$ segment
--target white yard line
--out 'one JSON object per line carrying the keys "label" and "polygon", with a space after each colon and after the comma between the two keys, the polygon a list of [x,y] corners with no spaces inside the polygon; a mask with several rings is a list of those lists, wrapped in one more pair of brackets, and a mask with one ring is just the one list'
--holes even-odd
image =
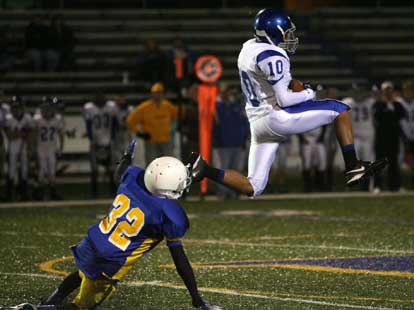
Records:
{"label": "white yard line", "polygon": [[[270,296],[257,294],[239,292],[236,290],[212,288],[205,288],[201,287],[198,289],[202,292],[236,296],[262,299],[275,300],[285,302],[292,302],[306,304],[313,304],[326,306],[340,308],[360,309],[375,310],[392,310],[395,308],[382,307],[366,306],[351,304],[328,302],[310,299],[290,298],[274,296]],[[186,290],[185,286],[159,281],[128,281],[120,284],[125,286],[132,287],[150,286],[168,288],[182,290]],[[8,273],[0,272],[0,275],[13,276],[19,276],[37,278],[43,278],[58,279],[63,277],[53,275],[30,273]]]}
{"label": "white yard line", "polygon": [[[367,198],[390,197],[410,197],[414,196],[414,191],[398,192],[399,193],[389,192],[384,192],[375,195],[368,192],[343,192],[321,193],[301,193],[279,194],[269,194],[258,196],[253,200],[291,200],[310,199],[357,198]],[[24,202],[0,203],[0,209],[15,208],[28,208],[51,207],[71,207],[80,206],[109,205],[112,203],[112,199],[100,199],[96,200],[73,200],[38,202]],[[201,201],[200,196],[188,196],[185,200],[190,202]],[[213,195],[203,197],[203,201],[218,201],[217,197]],[[241,197],[241,200],[252,200],[250,197]]]}
{"label": "white yard line", "polygon": [[[400,250],[389,249],[367,248],[363,248],[343,246],[312,245],[290,244],[280,244],[272,243],[256,242],[258,243],[248,242],[227,240],[197,239],[185,239],[184,242],[192,243],[209,244],[216,244],[234,246],[259,247],[289,248],[321,249],[338,250],[342,250],[364,252],[370,252],[388,254],[414,254],[414,251]],[[77,237],[81,238],[87,235],[85,234],[68,234],[57,232],[36,232],[35,234],[38,236],[49,236],[66,238],[69,237]],[[0,231],[0,234],[11,235],[15,235],[14,231]],[[19,246],[15,246],[15,248],[40,248],[37,246],[26,246],[23,245]]]}
{"label": "white yard line", "polygon": [[99,205],[108,205],[108,206],[112,203],[113,199],[99,199],[97,200],[69,200],[59,201],[37,202],[39,201],[33,202],[18,202],[4,203],[0,203],[0,209],[19,208],[43,208],[66,207],[77,207],[82,206],[87,207]]}
{"label": "white yard line", "polygon": [[0,276],[18,276],[27,277],[40,278],[59,279],[63,277],[55,275],[49,274],[30,273],[23,273],[5,272],[0,272]]}

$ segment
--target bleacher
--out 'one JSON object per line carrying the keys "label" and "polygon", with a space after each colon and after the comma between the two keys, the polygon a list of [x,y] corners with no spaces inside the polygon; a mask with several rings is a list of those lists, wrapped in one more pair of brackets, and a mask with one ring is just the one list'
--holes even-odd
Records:
{"label": "bleacher", "polygon": [[346,9],[324,9],[317,14],[318,26],[327,41],[338,50],[338,54],[347,59],[356,72],[372,81],[377,82],[387,79],[399,82],[404,79],[414,78],[414,46],[413,42],[414,36],[414,21],[412,17],[414,13],[414,9],[410,8]]}
{"label": "bleacher", "polygon": [[[50,12],[61,14],[74,31],[78,40],[76,54],[77,72],[37,73],[28,72],[22,56],[18,60],[16,71],[0,76],[0,89],[7,94],[18,93],[25,96],[31,102],[39,102],[43,95],[58,95],[72,107],[79,108],[82,103],[99,89],[104,89],[109,94],[123,94],[131,101],[136,102],[146,96],[145,77],[140,81],[132,80],[127,83],[123,83],[123,72],[133,70],[133,60],[142,49],[144,41],[148,38],[156,38],[164,51],[170,46],[174,37],[178,35],[194,50],[201,53],[213,53],[220,57],[224,67],[223,81],[239,86],[236,60],[241,44],[252,36],[252,21],[257,9],[194,9],[188,10],[109,10],[103,11],[89,10],[85,11],[69,10]],[[297,25],[300,44],[297,54],[292,57],[293,76],[302,80],[347,89],[353,81],[361,84],[367,83],[366,77],[357,75],[353,69],[340,59],[334,50],[327,48],[325,43],[312,33],[309,26],[314,17],[304,13],[291,14]],[[33,15],[42,11],[6,11],[0,11],[0,25],[10,24],[23,45],[24,29]]]}

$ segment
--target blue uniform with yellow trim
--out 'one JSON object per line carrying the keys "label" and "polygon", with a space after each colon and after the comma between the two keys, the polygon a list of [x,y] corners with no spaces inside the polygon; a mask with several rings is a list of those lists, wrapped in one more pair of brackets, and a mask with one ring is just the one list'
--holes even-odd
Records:
{"label": "blue uniform with yellow trim", "polygon": [[189,222],[185,212],[179,204],[171,200],[159,198],[152,195],[146,190],[144,183],[144,169],[130,165],[123,175],[113,205],[109,210],[108,215],[99,222],[89,228],[87,236],[79,244],[72,248],[76,263],[80,270],[90,279],[96,279],[103,275],[114,280],[121,280],[132,267],[137,260],[166,238],[168,247],[181,245],[181,239],[189,227]]}

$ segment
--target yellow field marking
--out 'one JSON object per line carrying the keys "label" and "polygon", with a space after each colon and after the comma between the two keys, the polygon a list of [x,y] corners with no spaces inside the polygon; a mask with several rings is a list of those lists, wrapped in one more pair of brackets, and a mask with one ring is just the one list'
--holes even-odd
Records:
{"label": "yellow field marking", "polygon": [[[232,262],[218,262],[196,263],[192,263],[193,269],[231,269],[265,267],[282,268],[304,270],[309,271],[338,273],[359,274],[371,275],[388,276],[410,278],[414,278],[414,272],[388,271],[384,271],[360,269],[342,268],[337,267],[323,266],[300,264],[272,263],[270,262],[277,260],[291,260],[289,261],[308,260],[333,259],[339,259],[362,258],[353,256],[351,257],[334,257],[328,258],[324,257],[320,258],[290,258],[266,260],[246,260],[236,261],[241,263],[260,262],[260,263],[252,265],[247,264],[233,265],[228,265]],[[175,264],[161,264],[160,268],[175,268]]]}
{"label": "yellow field marking", "polygon": [[63,257],[59,258],[47,261],[39,264],[40,271],[41,270],[50,273],[62,276],[66,276],[69,275],[69,272],[58,270],[54,268],[54,265],[61,262],[69,260],[73,260],[73,257]]}
{"label": "yellow field marking", "polygon": [[297,269],[311,271],[315,271],[319,272],[319,271],[335,273],[363,274],[385,276],[391,276],[409,278],[414,278],[414,272],[387,271],[367,270],[360,269],[342,268],[334,267],[307,265],[301,265],[279,264],[275,264],[274,267],[279,268]]}
{"label": "yellow field marking", "polygon": [[[403,299],[395,299],[372,297],[350,296],[322,295],[309,295],[285,293],[277,293],[253,290],[233,289],[223,288],[201,287],[198,289],[203,292],[213,292],[232,293],[244,295],[263,295],[276,298],[311,298],[315,299],[338,300],[361,301],[393,302],[398,303],[414,303],[414,300],[410,299],[405,300]],[[39,268],[43,271],[60,276],[67,276],[69,272],[61,270],[57,270],[54,266],[55,264],[74,259],[72,257],[63,257],[44,262],[39,264]],[[129,282],[122,283],[127,286],[136,286],[151,285],[169,288],[181,288],[185,289],[184,285],[166,282],[156,281],[129,281]],[[301,258],[297,258],[298,261]],[[268,264],[263,266],[269,266]]]}

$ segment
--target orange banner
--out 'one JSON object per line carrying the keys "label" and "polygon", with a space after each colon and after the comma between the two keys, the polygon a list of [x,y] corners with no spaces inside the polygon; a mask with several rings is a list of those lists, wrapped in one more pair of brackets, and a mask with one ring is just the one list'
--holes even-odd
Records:
{"label": "orange banner", "polygon": [[[216,98],[218,93],[218,88],[216,85],[208,84],[200,84],[198,87],[198,94],[199,128],[200,153],[209,164],[211,161],[211,145],[212,139],[213,119],[215,111],[216,102]],[[207,179],[204,179],[201,183],[201,191],[203,194],[207,193],[208,186]]]}
{"label": "orange banner", "polygon": [[177,79],[182,79],[184,75],[183,63],[183,59],[179,57],[175,57],[174,59],[175,69],[175,75]]}

